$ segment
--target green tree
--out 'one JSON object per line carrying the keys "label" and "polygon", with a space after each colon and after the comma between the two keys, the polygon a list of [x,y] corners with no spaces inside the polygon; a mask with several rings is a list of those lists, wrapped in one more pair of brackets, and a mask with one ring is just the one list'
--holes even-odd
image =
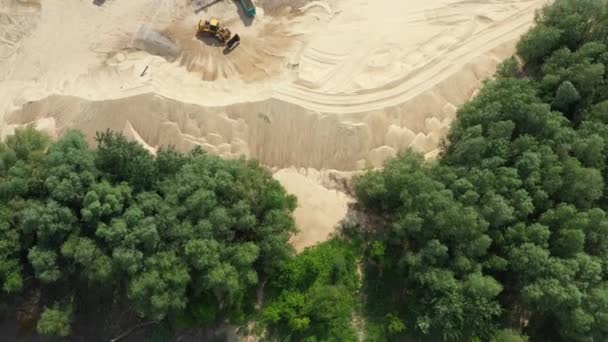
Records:
{"label": "green tree", "polygon": [[[606,185],[606,160],[604,145],[608,138],[608,116],[606,75],[608,18],[607,1],[577,0],[558,0],[537,13],[536,26],[522,37],[516,49],[523,62],[519,70],[516,58],[505,61],[498,69],[496,79],[486,83],[478,96],[460,108],[437,161],[424,161],[422,157],[405,154],[387,162],[383,170],[368,172],[356,181],[355,192],[361,207],[374,217],[372,226],[358,234],[365,243],[366,296],[373,298],[365,303],[372,327],[391,313],[409,328],[408,333],[419,339],[521,341],[527,336],[533,341],[594,341],[608,338],[603,327],[606,249],[605,233]],[[375,340],[389,340],[388,335],[373,332]]]}
{"label": "green tree", "polygon": [[[99,170],[105,174],[111,182],[128,182],[135,191],[149,190],[158,179],[158,172],[153,158],[148,151],[135,141],[129,141],[124,135],[108,130],[105,132],[96,132],[97,149],[95,159],[95,164]],[[167,153],[161,153],[164,159]]]}
{"label": "green tree", "polygon": [[567,80],[559,85],[553,102],[553,106],[559,110],[565,113],[571,112],[571,109],[581,98],[580,94],[572,83]]}
{"label": "green tree", "polygon": [[28,259],[34,270],[36,277],[45,283],[49,283],[57,281],[62,277],[62,273],[59,267],[57,254],[51,250],[45,250],[34,246],[28,253]]}
{"label": "green tree", "polygon": [[99,149],[90,149],[80,132],[70,131],[47,147],[47,140],[30,128],[17,132],[0,145],[0,277],[4,291],[13,295],[6,302],[19,304],[23,298],[41,298],[30,305],[44,306],[48,303],[71,303],[69,310],[62,306],[47,308],[37,324],[42,334],[68,336],[71,320],[86,320],[92,311],[100,323],[92,325],[104,335],[119,328],[123,322],[112,322],[111,316],[119,309],[132,317],[157,321],[180,321],[180,327],[209,327],[220,322],[242,323],[247,314],[252,314],[256,303],[255,294],[261,283],[289,261],[294,252],[287,242],[296,229],[291,214],[295,208],[295,198],[288,195],[268,171],[256,162],[243,160],[222,160],[196,150],[184,155],[172,149],[161,149],[157,158],[121,135],[109,131],[98,135]]}
{"label": "green tree", "polygon": [[491,342],[527,342],[528,338],[515,331],[507,329],[506,329],[498,331],[493,337],[492,336]]}
{"label": "green tree", "polygon": [[43,335],[50,336],[67,337],[70,333],[71,329],[72,311],[71,307],[60,307],[56,305],[52,308],[45,308],[41,315],[37,325],[37,332]]}
{"label": "green tree", "polygon": [[344,241],[335,238],[321,244],[307,249],[282,268],[269,282],[267,299],[261,315],[261,321],[268,327],[270,338],[315,341],[357,341],[357,336],[351,321],[356,309],[355,297],[358,284],[356,272],[356,261],[353,246]]}
{"label": "green tree", "polygon": [[44,152],[48,146],[50,141],[49,137],[41,133],[30,125],[25,127],[17,128],[13,135],[8,136],[2,146],[5,146],[7,152],[11,150],[10,155],[3,156],[3,168],[8,169],[11,165],[10,160],[21,160],[25,161],[32,160],[35,158],[40,157],[40,153]]}
{"label": "green tree", "polygon": [[45,182],[45,185],[50,195],[50,198],[67,205],[77,207],[82,200],[89,187],[95,182],[96,176],[96,170],[94,164],[94,153],[89,149],[82,133],[75,131],[68,131],[59,141],[51,145],[48,152],[48,175]]}
{"label": "green tree", "polygon": [[527,64],[537,65],[541,63],[545,57],[549,55],[561,45],[563,40],[562,36],[563,32],[560,28],[542,25],[537,25],[522,37],[517,46],[517,52],[524,60]]}
{"label": "green tree", "polygon": [[521,77],[522,75],[521,65],[516,57],[511,57],[502,62],[497,68],[496,75],[497,78]]}

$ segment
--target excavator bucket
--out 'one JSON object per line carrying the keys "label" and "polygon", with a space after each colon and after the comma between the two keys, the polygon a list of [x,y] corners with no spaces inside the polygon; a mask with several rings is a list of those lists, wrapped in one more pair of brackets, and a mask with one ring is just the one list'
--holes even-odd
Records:
{"label": "excavator bucket", "polygon": [[231,39],[226,42],[226,47],[228,51],[231,51],[235,48],[240,44],[240,38],[238,34],[235,34]]}

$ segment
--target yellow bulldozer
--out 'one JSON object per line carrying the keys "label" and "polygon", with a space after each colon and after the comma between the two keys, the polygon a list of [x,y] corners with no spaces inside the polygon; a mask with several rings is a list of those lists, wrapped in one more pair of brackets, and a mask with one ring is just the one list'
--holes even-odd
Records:
{"label": "yellow bulldozer", "polygon": [[210,35],[214,37],[223,45],[230,51],[240,44],[240,38],[238,34],[232,35],[231,31],[227,28],[221,26],[218,19],[213,18],[209,20],[200,20],[198,26],[197,35]]}

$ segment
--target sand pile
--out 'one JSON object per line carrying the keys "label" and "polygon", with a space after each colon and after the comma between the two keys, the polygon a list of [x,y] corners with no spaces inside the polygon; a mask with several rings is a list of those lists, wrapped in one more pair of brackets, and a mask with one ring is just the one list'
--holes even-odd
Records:
{"label": "sand pile", "polygon": [[[230,159],[242,155],[257,158],[271,167],[352,170],[381,166],[385,159],[408,147],[433,156],[459,105],[468,100],[483,81],[494,72],[497,63],[512,53],[515,40],[531,25],[535,9],[545,4],[545,0],[494,0],[472,1],[450,0],[415,0],[398,2],[387,0],[330,0],[312,1],[258,0],[256,19],[247,18],[235,1],[195,0],[108,0],[96,6],[90,1],[36,1],[0,0],[0,136],[10,133],[14,127],[32,122],[54,136],[71,127],[79,127],[92,137],[95,131],[109,128],[122,131],[153,151],[167,143],[185,150],[197,145]],[[325,200],[329,209],[345,198],[311,185],[319,181],[287,171],[276,175],[294,192],[301,192],[301,210],[318,212],[320,216],[303,225],[332,230],[338,215],[325,213],[314,203]],[[198,39],[194,33],[199,19],[215,17],[241,37],[241,46],[227,55],[213,39]],[[331,213],[343,213],[343,209],[331,209]],[[317,199],[308,190],[320,193]]]}
{"label": "sand pile", "polygon": [[135,34],[132,46],[138,49],[143,50],[151,54],[165,57],[171,61],[176,59],[182,53],[182,48],[171,39],[147,25],[142,25]]}

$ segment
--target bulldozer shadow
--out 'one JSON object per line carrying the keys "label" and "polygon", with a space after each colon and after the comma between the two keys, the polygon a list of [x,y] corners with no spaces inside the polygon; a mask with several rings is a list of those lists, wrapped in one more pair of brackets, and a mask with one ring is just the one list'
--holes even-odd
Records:
{"label": "bulldozer shadow", "polygon": [[219,42],[217,38],[207,34],[197,34],[196,37],[199,40],[209,46],[218,47],[224,46],[225,45],[220,42]]}
{"label": "bulldozer shadow", "polygon": [[226,55],[230,54],[234,49],[230,49],[230,47],[225,45],[225,44],[220,43],[216,38],[211,36],[202,34],[197,34],[196,38],[205,44],[212,47],[224,47],[222,52],[225,56]]}

